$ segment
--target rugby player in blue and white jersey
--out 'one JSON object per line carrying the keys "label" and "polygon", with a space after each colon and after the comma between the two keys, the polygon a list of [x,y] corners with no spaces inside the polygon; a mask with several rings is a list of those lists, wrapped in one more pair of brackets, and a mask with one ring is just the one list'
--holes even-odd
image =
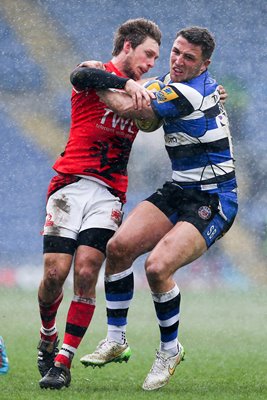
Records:
{"label": "rugby player in blue and white jersey", "polygon": [[85,365],[100,366],[113,361],[123,361],[123,356],[127,316],[132,291],[133,279],[132,263],[140,255],[151,251],[145,262],[146,275],[151,290],[160,331],[160,346],[154,363],[143,384],[143,390],[155,390],[167,384],[176,367],[184,357],[184,350],[178,339],[180,303],[180,291],[173,277],[174,273],[180,268],[199,258],[211,245],[228,231],[234,220],[238,209],[237,188],[231,138],[227,116],[221,102],[217,83],[211,76],[207,69],[216,43],[207,28],[191,27],[179,31],[174,41],[170,56],[170,72],[159,79],[166,85],[155,94],[155,99],[148,98],[144,88],[132,80],[125,82],[125,90],[128,94],[106,91],[98,93],[109,107],[124,117],[148,119],[162,118],[165,135],[165,145],[172,164],[172,179],[141,203],[132,211],[108,244],[105,281],[107,305],[108,329],[107,338],[101,342],[94,353],[84,356],[80,361]]}

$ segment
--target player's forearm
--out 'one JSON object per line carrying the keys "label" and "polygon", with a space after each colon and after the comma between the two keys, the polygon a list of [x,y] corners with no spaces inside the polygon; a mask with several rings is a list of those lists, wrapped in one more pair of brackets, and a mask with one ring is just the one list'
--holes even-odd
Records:
{"label": "player's forearm", "polygon": [[126,118],[131,117],[130,113],[131,113],[133,106],[132,100],[130,96],[126,93],[119,92],[108,90],[101,91],[97,91],[97,93],[102,101],[112,110],[118,114]]}
{"label": "player's forearm", "polygon": [[106,90],[104,91],[98,91],[97,93],[100,97],[103,102],[112,110],[118,114],[125,118],[133,118],[131,119],[137,118],[152,119],[155,115],[153,111],[150,106],[143,104],[143,108],[140,110],[135,110],[132,99],[127,93],[112,91]]}
{"label": "player's forearm", "polygon": [[83,90],[87,88],[99,89],[100,90],[111,88],[124,89],[126,83],[129,79],[118,76],[97,68],[78,67],[72,72],[70,76],[70,80],[73,86],[79,90]]}

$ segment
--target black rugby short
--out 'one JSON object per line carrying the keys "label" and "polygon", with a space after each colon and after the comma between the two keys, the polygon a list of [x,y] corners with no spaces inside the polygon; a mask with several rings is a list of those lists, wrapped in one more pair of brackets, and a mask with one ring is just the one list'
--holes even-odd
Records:
{"label": "black rugby short", "polygon": [[219,208],[220,202],[219,195],[216,193],[212,194],[194,189],[184,189],[178,185],[172,182],[166,182],[163,187],[144,200],[151,202],[165,214],[174,225],[179,221],[185,221],[190,223],[195,226],[204,238],[208,247],[225,234],[233,222],[237,206],[234,204],[232,208],[235,208],[233,215],[229,220],[221,213]]}

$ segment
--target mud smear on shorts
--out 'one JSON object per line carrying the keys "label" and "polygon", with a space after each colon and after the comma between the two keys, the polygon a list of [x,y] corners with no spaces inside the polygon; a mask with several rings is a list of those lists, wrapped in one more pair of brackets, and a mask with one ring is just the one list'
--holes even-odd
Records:
{"label": "mud smear on shorts", "polygon": [[49,227],[48,234],[51,235],[56,236],[60,236],[60,227],[56,226],[52,226],[54,227]]}
{"label": "mud smear on shorts", "polygon": [[54,202],[55,206],[68,214],[70,213],[70,205],[68,204],[68,200],[64,194],[62,197],[54,200]]}

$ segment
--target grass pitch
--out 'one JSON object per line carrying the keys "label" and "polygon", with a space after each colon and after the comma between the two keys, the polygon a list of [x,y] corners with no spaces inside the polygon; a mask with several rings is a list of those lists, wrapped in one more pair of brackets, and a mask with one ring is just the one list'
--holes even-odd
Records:
{"label": "grass pitch", "polygon": [[[144,392],[141,388],[143,381],[153,362],[159,339],[159,334],[151,298],[148,290],[137,291],[130,311],[127,337],[133,353],[128,364],[110,364],[101,369],[84,368],[79,361],[81,356],[94,350],[99,340],[106,336],[104,295],[102,290],[98,290],[97,309],[91,325],[73,361],[71,386],[60,391],[40,390],[38,383],[40,378],[36,365],[37,345],[39,338],[39,330],[40,324],[36,299],[37,291],[29,292],[20,290],[0,288],[0,334],[4,337],[10,362],[9,374],[0,376],[0,399],[17,400],[62,399],[66,400],[101,399],[117,400],[124,399],[155,399],[212,400],[267,399],[267,393],[267,292],[266,287],[244,290],[217,290],[199,291],[188,290],[181,287],[182,299],[180,331],[179,338],[186,350],[186,359],[177,369],[169,384],[157,392]],[[59,311],[58,326],[62,343],[63,333],[67,309],[72,296],[71,292],[67,290]]]}

